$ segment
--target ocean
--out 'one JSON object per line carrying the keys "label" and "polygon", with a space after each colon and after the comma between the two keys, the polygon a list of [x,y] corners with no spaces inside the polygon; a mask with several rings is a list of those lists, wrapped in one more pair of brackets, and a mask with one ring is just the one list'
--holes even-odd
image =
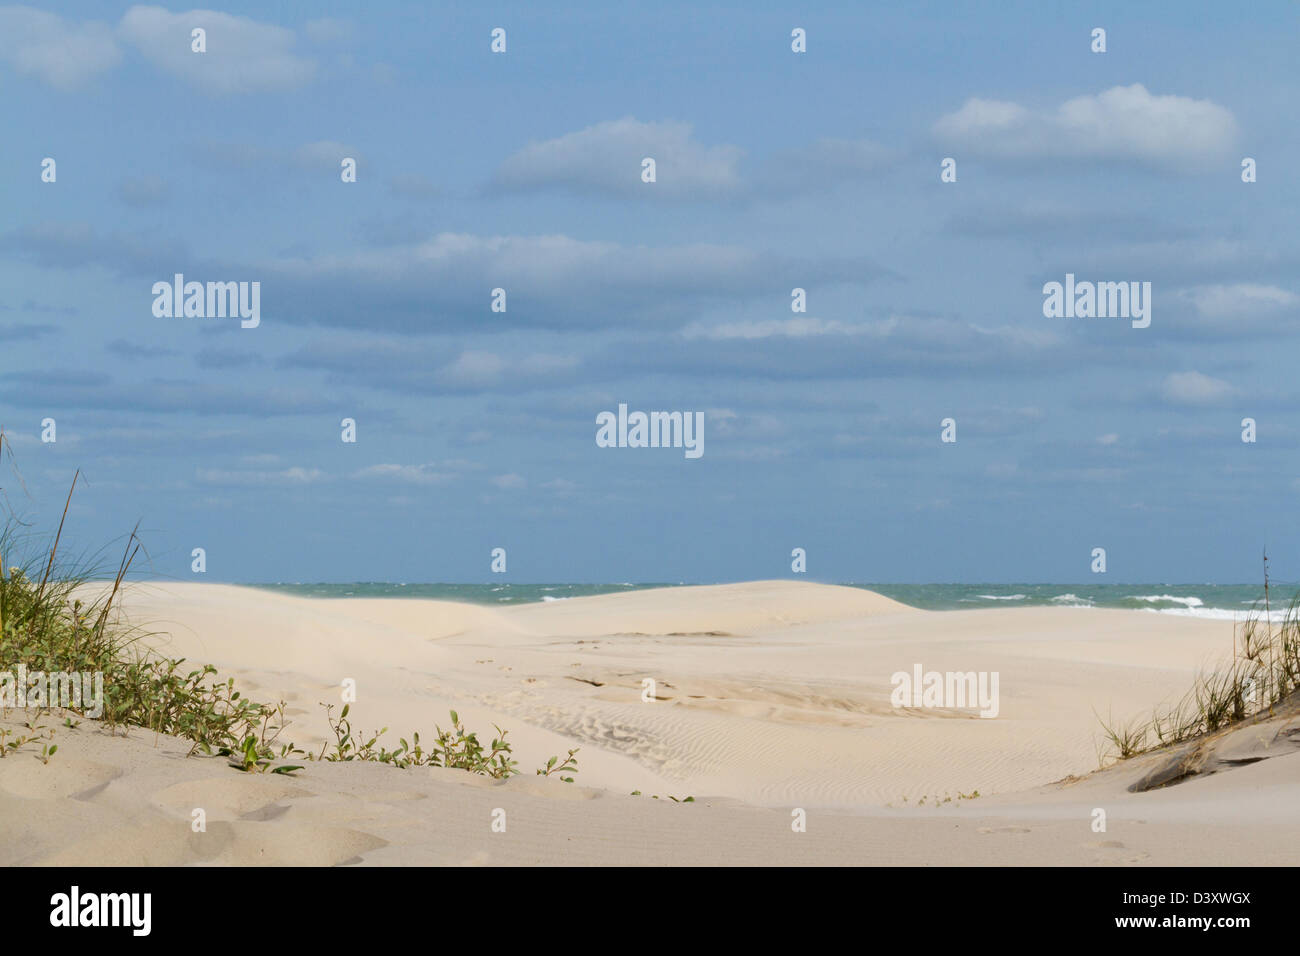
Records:
{"label": "ocean", "polygon": [[[1243,618],[1257,606],[1262,610],[1263,584],[1238,585],[1200,584],[899,584],[848,582],[844,585],[872,590],[908,605],[927,610],[966,610],[980,608],[1043,606],[1117,608],[1230,621]],[[552,584],[458,584],[359,582],[351,583],[270,583],[253,585],[300,596],[328,598],[367,597],[400,597],[458,601],[484,605],[504,605],[548,601],[655,588],[682,586],[682,583]],[[1272,584],[1270,590],[1271,618],[1279,621],[1300,584]]]}

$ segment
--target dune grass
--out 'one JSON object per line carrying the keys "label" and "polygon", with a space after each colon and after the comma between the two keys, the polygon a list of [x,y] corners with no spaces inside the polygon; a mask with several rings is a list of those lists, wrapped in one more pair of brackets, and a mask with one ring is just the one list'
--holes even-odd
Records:
{"label": "dune grass", "polygon": [[[0,530],[0,671],[15,673],[21,664],[28,672],[98,673],[103,675],[103,711],[99,718],[111,732],[136,727],[189,740],[192,753],[242,752],[250,734],[266,743],[258,748],[259,758],[271,757],[270,746],[282,721],[282,708],[251,701],[236,690],[233,679],[219,681],[212,665],[185,668],[185,660],[160,656],[142,643],[148,633],[125,623],[117,612],[123,583],[142,546],[133,529],[112,578],[96,589],[92,562],[59,562],[64,523],[77,481],[75,476],[57,533],[48,547],[36,545],[37,538],[10,512]],[[29,722],[50,715],[52,707],[30,708]]]}
{"label": "dune grass", "polygon": [[[414,746],[401,738],[393,751],[379,743],[387,728],[366,739],[353,735],[346,705],[337,721],[327,705],[327,719],[336,739],[333,749],[326,746],[316,755],[279,740],[286,726],[283,700],[274,705],[249,699],[236,689],[234,677],[221,681],[213,665],[187,666],[184,659],[163,657],[148,646],[149,632],[128,623],[120,613],[121,587],[144,546],[133,528],[111,578],[98,577],[96,561],[66,560],[60,550],[69,507],[80,476],[74,477],[55,536],[47,543],[28,528],[9,507],[7,496],[0,500],[6,512],[0,528],[0,673],[33,672],[103,674],[103,712],[98,718],[109,731],[126,733],[133,727],[188,740],[189,754],[225,757],[233,768],[247,772],[294,773],[304,766],[281,761],[377,761],[397,767],[443,766],[501,779],[520,773],[503,729],[484,747],[475,733],[466,730],[454,710],[450,730],[439,728],[428,750],[421,747],[419,734],[413,734]],[[49,720],[58,709],[84,716],[86,708],[24,707],[21,730],[0,727],[0,758],[27,750],[47,763],[57,750]],[[575,750],[562,762],[555,756],[538,774],[576,773]],[[13,452],[0,428],[0,463]],[[0,704],[0,718],[8,715]],[[64,726],[76,726],[69,717]]]}
{"label": "dune grass", "polygon": [[1099,718],[1104,736],[1112,749],[1109,755],[1121,759],[1206,736],[1269,712],[1300,691],[1300,594],[1295,595],[1278,622],[1271,621],[1271,605],[1267,596],[1243,621],[1235,625],[1232,663],[1198,674],[1188,692],[1172,706],[1156,708],[1149,719],[1136,718],[1124,723]]}

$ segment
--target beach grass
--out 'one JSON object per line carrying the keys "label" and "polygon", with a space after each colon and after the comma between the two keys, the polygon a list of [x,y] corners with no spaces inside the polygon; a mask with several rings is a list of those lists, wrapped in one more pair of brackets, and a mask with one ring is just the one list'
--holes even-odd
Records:
{"label": "beach grass", "polygon": [[[323,705],[336,743],[314,755],[279,739],[286,725],[283,701],[273,704],[251,700],[236,688],[234,677],[222,681],[213,665],[187,666],[184,658],[167,658],[148,647],[150,632],[126,622],[119,611],[123,584],[143,547],[135,527],[130,534],[110,580],[103,577],[97,560],[68,559],[61,551],[64,527],[80,474],[73,478],[56,533],[47,544],[21,521],[3,498],[6,514],[0,528],[0,672],[103,674],[102,722],[112,733],[137,728],[181,738],[191,743],[189,754],[225,757],[233,768],[247,772],[294,773],[304,766],[282,761],[375,761],[398,767],[443,766],[501,779],[520,773],[505,731],[499,727],[485,747],[452,710],[450,729],[437,728],[432,744],[424,750],[417,732],[390,751],[380,741],[387,727],[366,738],[353,734],[347,704],[336,721],[330,705]],[[42,706],[25,708],[21,729],[0,728],[0,759],[27,749],[46,762],[57,752],[49,719],[57,708],[85,716],[86,708],[58,708],[52,700]],[[574,749],[562,763],[554,756],[538,774],[577,772]],[[0,463],[13,464],[11,447],[0,428]],[[106,584],[100,597],[85,601],[93,581]],[[0,700],[0,717],[7,711]]]}
{"label": "beach grass", "polygon": [[1232,662],[1198,673],[1186,694],[1172,705],[1156,708],[1149,719],[1134,718],[1126,722],[1098,718],[1111,749],[1107,756],[1123,759],[1211,735],[1264,715],[1271,715],[1278,706],[1300,694],[1300,594],[1294,596],[1279,621],[1273,621],[1267,599],[1249,613],[1245,621],[1235,625]]}

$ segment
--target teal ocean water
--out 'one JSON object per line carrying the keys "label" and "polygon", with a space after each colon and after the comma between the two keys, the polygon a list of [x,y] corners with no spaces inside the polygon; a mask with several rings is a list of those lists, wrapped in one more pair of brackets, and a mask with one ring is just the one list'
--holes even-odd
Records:
{"label": "teal ocean water", "polygon": [[[1242,618],[1263,601],[1263,585],[1153,584],[889,584],[849,582],[845,585],[872,590],[909,605],[928,610],[964,610],[1001,607],[1048,606],[1118,608],[1226,620]],[[401,597],[458,601],[486,605],[504,605],[568,599],[578,597],[675,586],[681,583],[560,584],[456,584],[360,582],[352,583],[276,583],[257,586],[301,596],[328,598],[369,597]],[[1278,619],[1300,585],[1274,584],[1269,592],[1273,618]]]}

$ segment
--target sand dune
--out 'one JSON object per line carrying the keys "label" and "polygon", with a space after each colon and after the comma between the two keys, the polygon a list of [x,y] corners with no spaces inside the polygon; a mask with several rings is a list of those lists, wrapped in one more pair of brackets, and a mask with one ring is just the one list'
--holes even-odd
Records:
{"label": "sand dune", "polygon": [[[60,752],[48,766],[26,756],[0,762],[0,862],[431,863],[609,862],[1140,863],[1298,862],[1300,730],[1285,722],[1239,736],[1193,761],[1203,772],[1169,788],[1134,794],[1127,789],[1171,756],[1148,757],[1096,775],[1100,715],[1132,716],[1183,693],[1196,672],[1231,650],[1232,629],[1224,623],[1131,611],[1061,608],[920,612],[861,589],[776,581],[647,591],[500,608],[421,600],[309,599],[226,585],[144,584],[129,587],[124,612],[164,654],[213,663],[258,699],[285,700],[292,723],[284,736],[312,749],[328,734],[319,702],[338,703],[341,680],[356,680],[355,726],[431,732],[453,706],[472,728],[507,727],[526,775],[501,784],[447,769],[400,770],[373,764],[310,764],[294,778],[239,775],[214,758],[182,758],[188,745],[140,732],[112,738],[90,721],[60,735]],[[927,670],[999,672],[1001,705],[996,719],[981,719],[972,708],[896,708],[890,704],[890,676],[919,664]],[[548,756],[581,746],[577,784],[531,776]],[[1091,813],[1100,805],[1114,823],[1106,835],[1091,832]],[[808,833],[790,832],[795,807],[809,813]],[[193,808],[207,812],[208,833],[190,832]],[[507,833],[491,832],[491,811],[507,810]]]}
{"label": "sand dune", "polygon": [[624,634],[668,635],[721,633],[725,635],[894,614],[916,613],[915,609],[865,589],[775,580],[735,584],[654,589],[517,606],[505,609],[509,619],[538,633],[577,636]]}

